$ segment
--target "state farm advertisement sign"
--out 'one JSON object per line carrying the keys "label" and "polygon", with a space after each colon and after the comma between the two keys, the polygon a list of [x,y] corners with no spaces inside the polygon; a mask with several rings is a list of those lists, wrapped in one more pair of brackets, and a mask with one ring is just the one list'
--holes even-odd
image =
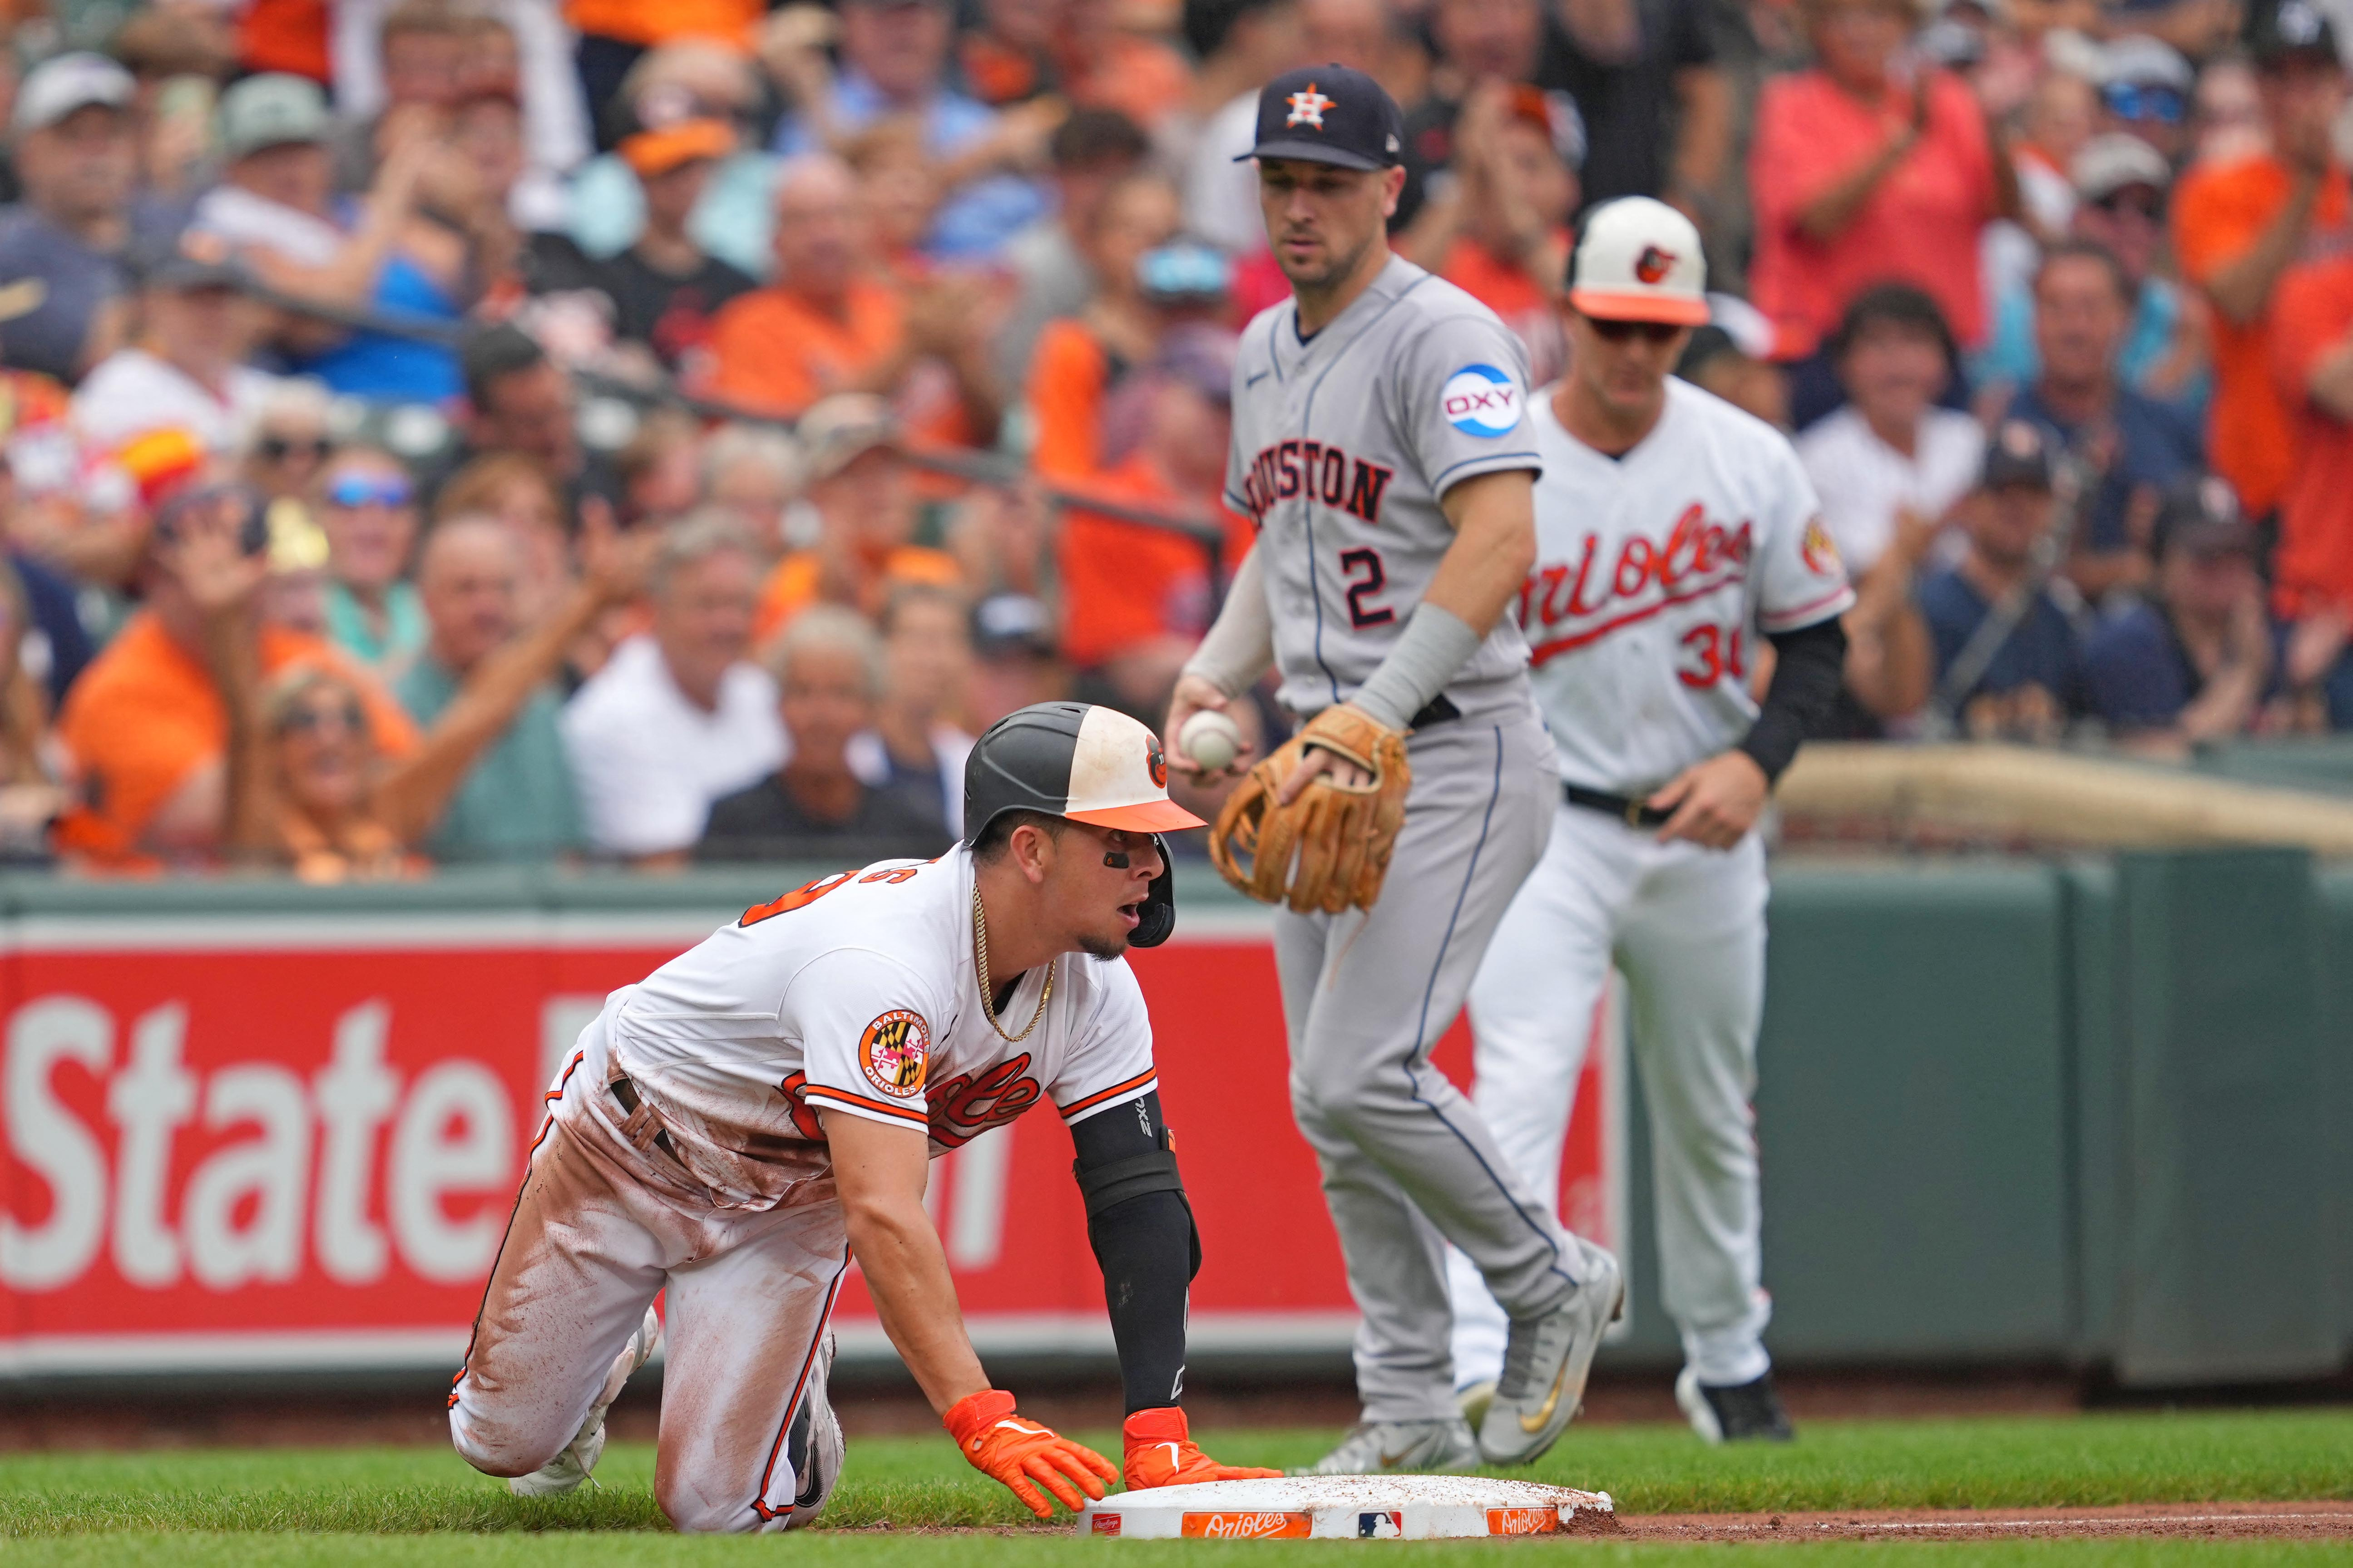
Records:
{"label": "state farm advertisement sign", "polygon": [[[608,990],[634,981],[708,931],[707,921],[620,924],[520,911],[509,916],[23,921],[0,929],[14,948],[1,972],[0,1371],[45,1372],[455,1365],[502,1232],[551,1071]],[[1134,959],[1154,1015],[1162,1090],[1207,1247],[1192,1317],[1197,1349],[1272,1351],[1344,1347],[1355,1319],[1310,1152],[1290,1122],[1280,1004],[1264,923],[1245,913]],[[1042,1113],[987,1135],[934,1165],[930,1202],[982,1350],[1109,1349],[1110,1339],[1063,1128]],[[1618,1233],[1618,1100],[1606,1050],[1592,1052],[1563,1178],[1564,1213],[1590,1235]],[[855,1277],[839,1308],[845,1354],[889,1354]],[[1470,1056],[1459,1024],[1439,1058],[1461,1080]]]}

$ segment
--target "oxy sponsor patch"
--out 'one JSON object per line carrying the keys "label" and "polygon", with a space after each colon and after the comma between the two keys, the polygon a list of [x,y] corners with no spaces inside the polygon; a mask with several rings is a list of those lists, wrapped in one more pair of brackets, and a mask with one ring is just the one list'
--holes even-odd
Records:
{"label": "oxy sponsor patch", "polygon": [[1490,438],[1506,436],[1518,426],[1522,413],[1522,395],[1519,388],[1508,373],[1485,363],[1473,363],[1454,373],[1443,385],[1440,395],[1442,414],[1454,427],[1469,435]]}

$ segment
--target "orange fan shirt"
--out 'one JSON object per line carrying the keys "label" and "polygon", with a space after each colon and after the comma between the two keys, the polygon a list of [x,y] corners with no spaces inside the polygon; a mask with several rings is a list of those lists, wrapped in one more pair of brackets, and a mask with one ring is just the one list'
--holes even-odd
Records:
{"label": "orange fan shirt", "polygon": [[651,47],[691,36],[744,46],[766,7],[756,0],[568,0],[564,8],[565,18],[575,31]]}
{"label": "orange fan shirt", "polygon": [[[763,585],[755,620],[754,645],[764,645],[798,613],[820,600],[822,565],[817,551],[797,551],[786,555],[773,569]],[[962,571],[955,557],[943,551],[915,544],[894,547],[867,581],[854,607],[871,617],[878,615],[893,589],[911,584],[955,587],[962,584]]]}
{"label": "orange fan shirt", "polygon": [[[2237,325],[2219,310],[2213,311],[2215,384],[2209,416],[2208,448],[2212,468],[2232,483],[2248,515],[2259,516],[2279,504],[2296,468],[2297,424],[2293,410],[2301,400],[2284,400],[2274,376],[2270,342],[2277,290],[2273,300],[2256,321]],[[2174,247],[2185,279],[2201,288],[2249,251],[2279,215],[2289,198],[2293,178],[2285,165],[2266,153],[2242,160],[2195,166],[2179,181],[2172,202]],[[2301,258],[2312,261],[2346,249],[2353,237],[2346,232],[2348,195],[2346,174],[2332,169],[2315,205]]]}
{"label": "orange fan shirt", "polygon": [[[62,710],[58,731],[82,774],[85,802],[62,828],[68,844],[102,864],[130,862],[155,814],[198,768],[226,754],[227,713],[206,665],[170,638],[150,612],[136,614],[76,681]],[[347,679],[363,696],[376,748],[385,755],[406,756],[419,743],[414,721],[375,679],[324,641],[281,628],[262,629],[259,658],[266,677],[301,663],[314,663]]]}
{"label": "orange fan shirt", "polygon": [[2273,293],[2267,344],[2274,390],[2293,421],[2299,458],[2281,497],[2280,539],[2274,561],[2275,610],[2294,618],[2332,606],[2353,614],[2353,425],[2313,405],[2305,388],[2318,361],[2339,349],[2353,328],[2353,257],[2291,267]]}
{"label": "orange fan shirt", "polygon": [[[1208,552],[1198,542],[1172,532],[1096,514],[1073,506],[1066,514],[1056,543],[1064,608],[1061,639],[1063,657],[1078,667],[1098,664],[1139,643],[1165,635],[1198,638],[1207,628],[1211,601]],[[1095,476],[1082,488],[1113,500],[1175,507],[1201,499],[1180,495],[1167,485],[1141,453]],[[1229,576],[1237,569],[1255,537],[1249,522],[1220,507],[1227,531],[1220,566]]]}
{"label": "orange fan shirt", "polygon": [[1039,475],[1073,480],[1092,473],[1101,466],[1101,422],[1103,404],[1116,371],[1112,356],[1093,331],[1077,319],[1060,319],[1047,323],[1034,349],[1027,393],[1035,435],[1030,464]]}

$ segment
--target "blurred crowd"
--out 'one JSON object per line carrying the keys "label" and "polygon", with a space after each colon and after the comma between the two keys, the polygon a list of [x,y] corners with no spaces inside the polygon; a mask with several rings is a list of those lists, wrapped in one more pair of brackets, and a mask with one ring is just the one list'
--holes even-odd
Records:
{"label": "blurred crowd", "polygon": [[2353,49],[2352,0],[16,0],[0,71],[0,858],[100,872],[279,868],[315,880],[415,875],[438,863],[572,858],[632,864],[932,854],[955,838],[970,737],[1015,706],[1070,695],[1155,720],[1250,536],[1219,504],[1236,328],[1286,289],[1265,246],[1247,148],[1261,81],[1327,59],[1370,72],[1406,107],[1408,178],[1393,244],[1490,304],[1524,340],[1538,384],[1560,371],[1562,274],[1582,210],[1623,194],[1660,195],[1699,224],[1715,293],[1679,373],[1792,434],[1822,499],[1824,528],[1858,583],[1841,736],[2085,739],[2173,754],[2235,735],[2353,728],[2353,132],[2340,49]]}

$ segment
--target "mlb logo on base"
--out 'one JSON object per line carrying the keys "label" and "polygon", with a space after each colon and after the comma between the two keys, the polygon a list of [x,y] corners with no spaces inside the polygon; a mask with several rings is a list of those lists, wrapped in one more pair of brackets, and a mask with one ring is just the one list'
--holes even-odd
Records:
{"label": "mlb logo on base", "polygon": [[1356,1534],[1364,1539],[1392,1539],[1402,1537],[1402,1510],[1360,1511]]}

